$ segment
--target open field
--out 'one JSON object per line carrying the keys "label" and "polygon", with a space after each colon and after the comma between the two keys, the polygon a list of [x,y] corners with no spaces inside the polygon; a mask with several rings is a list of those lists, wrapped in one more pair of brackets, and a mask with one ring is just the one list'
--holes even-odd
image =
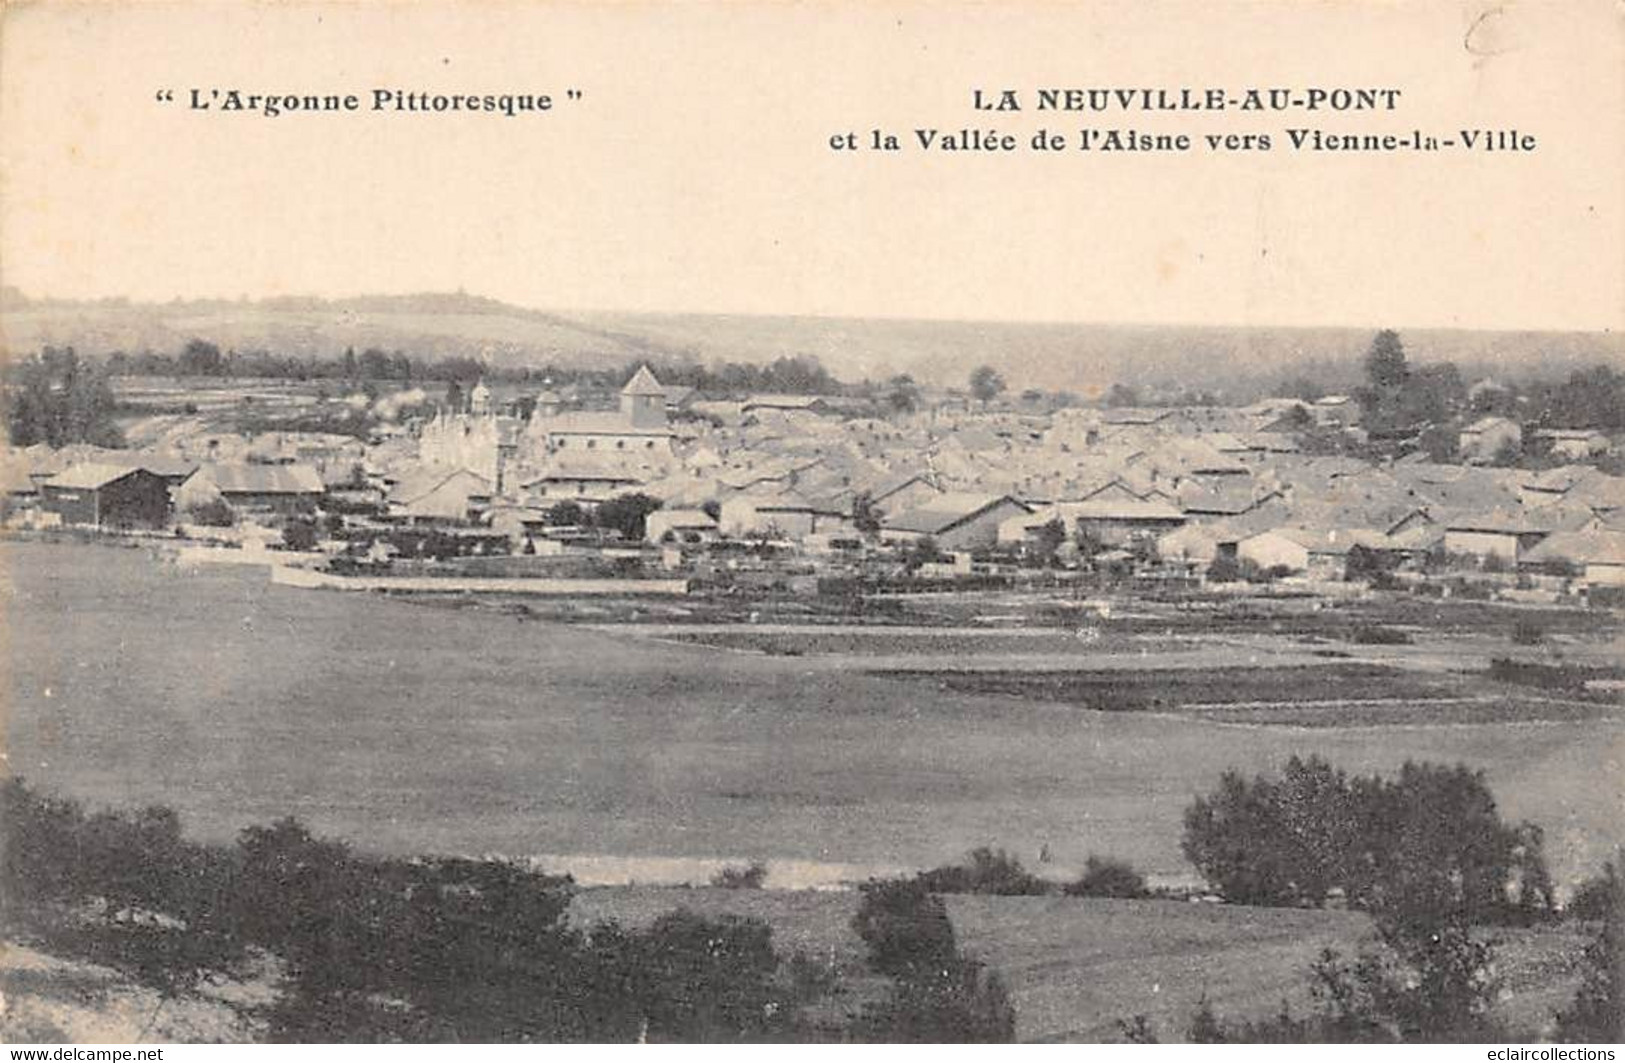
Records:
{"label": "open field", "polygon": [[[1021,1041],[1095,1041],[1117,1038],[1116,1021],[1144,1013],[1164,1040],[1177,1040],[1204,995],[1227,1018],[1274,1016],[1285,999],[1299,1012],[1308,1008],[1307,971],[1323,947],[1353,952],[1370,934],[1366,917],[1350,912],[1252,908],[1179,902],[1042,897],[951,896],[945,899],[961,943],[1002,973],[1013,995]],[[881,986],[865,969],[863,944],[848,926],[858,900],[852,893],[632,887],[584,890],[573,901],[570,919],[583,924],[613,918],[625,925],[641,925],[678,906],[708,915],[733,914],[762,919],[774,928],[775,946],[786,955],[798,951],[837,970],[859,1001]],[[1535,930],[1498,930],[1498,971],[1504,979],[1502,1017],[1536,1029],[1573,996],[1575,964],[1587,938],[1582,928],[1558,927]]]}
{"label": "open field", "polygon": [[1167,881],[1191,876],[1178,848],[1181,810],[1226,769],[1275,770],[1289,755],[1317,753],[1350,770],[1392,772],[1408,757],[1484,767],[1507,816],[1543,824],[1559,882],[1595,868],[1625,836],[1625,725],[1601,719],[1477,726],[1332,728],[1240,727],[1155,713],[1101,713],[1065,703],[949,690],[867,676],[830,657],[732,653],[477,609],[432,609],[381,596],[333,594],[270,586],[257,569],[177,570],[136,549],[33,543],[4,545],[9,767],[37,784],[97,803],[171,803],[197,835],[226,840],[246,825],[293,813],[324,831],[381,851],[534,854],[588,855],[789,860],[889,867],[931,867],[982,843],[1004,846],[1031,864],[1047,844],[1059,876],[1093,853],[1116,855]]}

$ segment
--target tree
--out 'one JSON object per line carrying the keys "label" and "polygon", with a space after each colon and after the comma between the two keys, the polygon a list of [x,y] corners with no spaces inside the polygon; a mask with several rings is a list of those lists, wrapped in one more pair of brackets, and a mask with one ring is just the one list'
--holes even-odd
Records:
{"label": "tree", "polygon": [[599,505],[594,515],[594,523],[601,528],[618,532],[623,539],[629,541],[640,541],[645,537],[647,516],[662,507],[661,501],[640,492],[635,492],[616,497]]}
{"label": "tree", "polygon": [[389,355],[377,347],[368,347],[360,356],[358,364],[359,373],[362,377],[371,380],[391,379],[393,366]]}
{"label": "tree", "polygon": [[457,380],[453,379],[448,382],[445,393],[444,406],[447,410],[453,413],[459,413],[464,412],[466,404],[465,395],[463,389]]}
{"label": "tree", "polygon": [[860,886],[860,904],[851,926],[867,947],[869,966],[876,972],[897,978],[918,978],[951,965],[957,954],[957,941],[943,901],[918,879],[873,880]]}
{"label": "tree", "polygon": [[1035,896],[1052,893],[1052,884],[1027,871],[1018,859],[1002,851],[981,846],[970,852],[966,863],[939,867],[919,874],[915,880],[933,893],[966,893],[1008,896]]}
{"label": "tree", "polygon": [[589,523],[585,510],[577,503],[571,500],[562,500],[552,505],[543,514],[544,523],[550,527],[578,527]]}
{"label": "tree", "polygon": [[1604,875],[1588,884],[1590,898],[1578,893],[1569,911],[1578,918],[1595,919],[1599,924],[1596,937],[1587,946],[1584,954],[1582,982],[1571,1005],[1560,1013],[1557,1020],[1559,1039],[1572,1043],[1618,1043],[1625,1040],[1625,880],[1612,862],[1605,867]]}
{"label": "tree", "polygon": [[905,545],[902,556],[903,565],[911,572],[916,571],[925,564],[939,561],[943,556],[934,537],[924,536]]}
{"label": "tree", "polygon": [[1549,916],[1553,899],[1538,827],[1503,823],[1482,774],[1461,767],[1406,763],[1395,781],[1375,776],[1350,779],[1318,758],[1293,758],[1279,780],[1259,776],[1250,782],[1234,771],[1225,773],[1216,792],[1193,803],[1185,812],[1184,853],[1218,891],[1235,903],[1283,906],[1321,906],[1334,889],[1342,891],[1349,905],[1382,916],[1398,913],[1436,923],[1452,919],[1468,925],[1539,920]]}
{"label": "tree", "polygon": [[1376,334],[1365,356],[1365,369],[1367,380],[1374,389],[1399,388],[1406,382],[1408,375],[1405,352],[1398,333],[1392,330],[1382,330]]}
{"label": "tree", "polygon": [[1005,382],[1000,374],[989,365],[981,365],[971,373],[969,382],[971,393],[976,399],[985,405],[1004,391],[1006,387]]}
{"label": "tree", "polygon": [[941,899],[916,880],[871,881],[861,888],[862,898],[852,926],[868,947],[870,968],[894,981],[886,998],[865,1008],[856,1025],[860,1038],[890,1042],[1007,1042],[1015,1039],[1015,1012],[1001,978],[959,951],[951,922]]}
{"label": "tree", "polygon": [[225,367],[225,361],[218,346],[214,343],[195,338],[188,341],[183,348],[178,361],[178,368],[183,375],[194,376],[218,376],[223,374]]}
{"label": "tree", "polygon": [[886,393],[886,402],[894,413],[903,414],[913,413],[919,406],[919,389],[912,377],[906,374],[901,374],[892,378],[888,383],[888,389]]}
{"label": "tree", "polygon": [[612,925],[594,929],[589,964],[608,962],[610,978],[595,981],[621,984],[618,993],[611,989],[611,1004],[626,1017],[616,1023],[622,1035],[643,1036],[655,1041],[710,1042],[767,1037],[783,1002],[773,979],[780,962],[771,945],[771,929],[762,921],[730,916],[710,918],[681,910],[659,917],[647,930],[628,936]]}
{"label": "tree", "polygon": [[1067,540],[1067,533],[1064,521],[1058,517],[1050,520],[1038,528],[1031,546],[1032,556],[1041,561],[1047,563],[1053,559],[1060,548]]}
{"label": "tree", "polygon": [[10,443],[17,448],[42,443],[56,448],[79,442],[108,447],[123,446],[123,437],[114,419],[118,404],[105,369],[80,358],[72,348],[46,348],[37,356],[19,361],[5,369],[5,420]]}
{"label": "tree", "polygon": [[1434,424],[1423,430],[1418,440],[1419,447],[1432,463],[1456,463],[1459,458],[1459,433],[1444,425]]}

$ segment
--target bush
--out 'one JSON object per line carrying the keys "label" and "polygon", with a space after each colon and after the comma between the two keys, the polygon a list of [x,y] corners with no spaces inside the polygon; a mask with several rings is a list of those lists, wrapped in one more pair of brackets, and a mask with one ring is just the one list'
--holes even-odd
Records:
{"label": "bush", "polygon": [[1015,1012],[1001,978],[978,962],[961,958],[925,979],[895,981],[884,1000],[866,1007],[855,1023],[854,1032],[859,1039],[887,1043],[1009,1043],[1015,1041]]}
{"label": "bush", "polygon": [[875,880],[865,884],[853,927],[869,948],[870,968],[894,979],[885,999],[865,1008],[852,1030],[858,1039],[892,1042],[994,1043],[1014,1040],[1015,1014],[1003,982],[980,963],[961,954],[943,902],[918,879],[908,880]]}
{"label": "bush", "polygon": [[272,953],[281,976],[277,1000],[265,1013],[269,1037],[282,1041],[468,1041],[654,1039],[722,1041],[800,1037],[799,1000],[832,986],[781,983],[769,928],[759,921],[672,913],[635,934],[604,925],[585,937],[565,924],[572,883],[502,861],[443,858],[383,859],[362,856],[287,819],[243,831],[236,846],[201,846],[184,840],[175,814],[163,809],[88,814],[75,803],[36,795],[18,778],[0,783],[0,873],[9,925],[24,926],[49,950],[117,968],[169,995],[194,988],[205,974],[242,974],[250,948]]}
{"label": "bush", "polygon": [[1423,938],[1410,938],[1379,928],[1379,944],[1350,960],[1331,949],[1324,950],[1311,968],[1310,994],[1314,1010],[1302,1017],[1295,1016],[1284,1002],[1276,1018],[1226,1024],[1204,999],[1190,1021],[1186,1037],[1193,1043],[1481,1043],[1506,1039],[1527,1040],[1500,1027],[1491,1014],[1497,986],[1491,974],[1492,949],[1457,927],[1439,926]]}
{"label": "bush", "polygon": [[755,861],[748,865],[741,867],[723,867],[711,880],[711,885],[731,889],[761,889],[769,872],[766,862]]}
{"label": "bush", "polygon": [[318,537],[315,524],[306,520],[290,520],[282,530],[283,545],[290,551],[308,552],[316,549]]}
{"label": "bush", "polygon": [[587,1000],[592,1036],[621,1040],[645,1039],[662,1042],[712,1042],[770,1038],[790,1014],[788,993],[775,980],[780,962],[771,945],[771,930],[761,921],[728,916],[712,919],[681,910],[661,916],[649,928],[630,934],[614,923],[600,924],[591,932],[579,994]]}
{"label": "bush", "polygon": [[1053,891],[1051,884],[1025,870],[1018,860],[1002,851],[981,847],[968,854],[966,864],[948,865],[920,873],[916,879],[927,889],[936,893],[961,894],[982,894],[1012,896],[1025,895],[1042,895]]}
{"label": "bush", "polygon": [[1578,895],[1576,901],[1599,913],[1602,921],[1595,938],[1584,952],[1582,982],[1571,1005],[1557,1015],[1557,1033],[1560,1040],[1572,1043],[1618,1043],[1625,1040],[1625,984],[1620,981],[1625,972],[1625,882],[1611,863],[1600,879],[1592,880],[1592,897],[1582,902]]}
{"label": "bush", "polygon": [[187,512],[190,522],[201,526],[225,528],[235,526],[237,519],[236,513],[230,505],[222,499],[218,498],[192,506]]}
{"label": "bush", "polygon": [[861,901],[851,926],[869,950],[868,964],[876,972],[898,978],[918,977],[923,972],[942,969],[952,963],[957,954],[956,938],[943,901],[919,881],[915,880],[873,880],[860,887]]}
{"label": "bush", "polygon": [[1185,811],[1184,852],[1214,888],[1234,903],[1282,906],[1322,906],[1335,890],[1342,891],[1350,906],[1381,914],[1404,909],[1479,923],[1533,920],[1550,914],[1552,889],[1541,855],[1541,833],[1534,825],[1503,823],[1481,772],[1429,764],[1405,763],[1398,779],[1349,778],[1316,757],[1305,761],[1293,757],[1278,780],[1226,772],[1217,792],[1198,800]]}
{"label": "bush", "polygon": [[1083,875],[1076,881],[1065,886],[1065,893],[1070,896],[1119,898],[1144,898],[1150,893],[1144,876],[1126,862],[1101,858],[1092,855],[1087,858]]}

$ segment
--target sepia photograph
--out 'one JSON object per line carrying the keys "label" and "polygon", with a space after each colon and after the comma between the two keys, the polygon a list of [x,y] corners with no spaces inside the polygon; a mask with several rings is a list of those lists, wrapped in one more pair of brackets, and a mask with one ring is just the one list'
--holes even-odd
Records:
{"label": "sepia photograph", "polygon": [[0,8],[0,1027],[13,1059],[164,1060],[160,1046],[512,1044],[1163,1044],[1432,1044],[1490,1046],[1490,1059],[1612,1061],[1625,1027],[1625,15],[1617,0],[800,2],[10,0]]}

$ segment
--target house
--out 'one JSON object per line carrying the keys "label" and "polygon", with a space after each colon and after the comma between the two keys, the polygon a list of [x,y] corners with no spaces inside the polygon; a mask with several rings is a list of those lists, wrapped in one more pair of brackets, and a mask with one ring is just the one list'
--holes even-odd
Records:
{"label": "house", "polygon": [[646,539],[653,543],[672,542],[694,544],[714,541],[719,535],[718,520],[705,511],[697,509],[662,509],[649,514],[646,520]]}
{"label": "house", "polygon": [[809,535],[851,530],[852,515],[849,509],[833,499],[808,497],[792,489],[755,491],[730,497],[721,503],[719,527],[722,532],[734,536],[761,535],[777,538],[801,539]]}
{"label": "house", "polygon": [[1160,536],[1186,523],[1186,515],[1167,502],[1155,499],[1121,499],[1096,496],[1083,502],[1063,505],[1062,509],[1070,519],[1071,526],[1105,544],[1119,546],[1139,538]]}
{"label": "house", "polygon": [[881,533],[882,539],[894,543],[933,539],[941,550],[964,550],[991,547],[997,542],[1000,527],[1012,517],[1033,512],[1032,507],[1008,495],[986,495],[954,492],[942,494],[926,501],[922,506],[889,516],[884,520]]}
{"label": "house", "polygon": [[425,520],[469,520],[482,513],[492,500],[493,486],[492,481],[469,469],[432,468],[417,472],[395,483],[388,496],[388,507],[392,514]]}
{"label": "house", "polygon": [[1493,415],[1482,418],[1461,429],[1458,440],[1458,451],[1462,459],[1469,464],[1495,464],[1506,452],[1518,452],[1522,445],[1522,430],[1520,425],[1509,419]]}
{"label": "house", "polygon": [[1237,544],[1244,534],[1230,528],[1227,524],[1220,522],[1207,524],[1187,524],[1159,537],[1156,542],[1157,556],[1163,560],[1185,562],[1197,565],[1208,565],[1222,555],[1235,556]]}
{"label": "house", "polygon": [[1579,570],[1581,577],[1590,585],[1625,586],[1625,532],[1599,529],[1574,532],[1556,532],[1529,550],[1519,562],[1520,567],[1538,568],[1555,563],[1565,564]]}
{"label": "house", "polygon": [[1281,569],[1323,580],[1342,580],[1348,577],[1350,555],[1359,547],[1377,553],[1395,553],[1395,545],[1382,533],[1369,529],[1333,529],[1277,528],[1240,540],[1237,545],[1237,557],[1264,570]]}
{"label": "house", "polygon": [[559,460],[550,464],[546,471],[526,479],[520,488],[534,504],[545,505],[564,500],[569,500],[588,505],[596,505],[641,485],[645,481],[636,472],[614,463],[577,460]]}
{"label": "house", "polygon": [[1360,405],[1355,399],[1347,395],[1329,395],[1316,400],[1310,409],[1311,415],[1317,424],[1324,427],[1350,427],[1358,424],[1362,413]]}
{"label": "house", "polygon": [[941,493],[941,489],[924,474],[903,473],[857,485],[856,494],[866,494],[871,505],[881,512],[916,508]]}
{"label": "house", "polygon": [[169,521],[171,506],[169,483],[163,476],[140,467],[102,463],[80,463],[65,469],[39,486],[39,503],[42,511],[64,524],[108,528],[161,527]]}
{"label": "house", "polygon": [[1486,514],[1457,516],[1446,521],[1443,544],[1446,552],[1468,555],[1484,559],[1495,558],[1506,564],[1516,564],[1523,555],[1551,533],[1552,528],[1526,515],[1497,510]]}
{"label": "house", "polygon": [[1609,438],[1600,431],[1589,429],[1549,429],[1535,432],[1535,438],[1542,443],[1551,454],[1577,461],[1582,461],[1608,453],[1610,446]]}
{"label": "house", "polygon": [[767,410],[790,412],[802,412],[823,415],[830,411],[829,403],[824,397],[813,395],[761,394],[751,396],[742,404],[741,413],[746,414]]}
{"label": "house", "polygon": [[326,492],[320,473],[310,466],[300,464],[276,465],[240,464],[203,464],[175,490],[175,502],[183,511],[214,501],[223,501],[236,509],[271,511],[285,515],[311,511]]}

